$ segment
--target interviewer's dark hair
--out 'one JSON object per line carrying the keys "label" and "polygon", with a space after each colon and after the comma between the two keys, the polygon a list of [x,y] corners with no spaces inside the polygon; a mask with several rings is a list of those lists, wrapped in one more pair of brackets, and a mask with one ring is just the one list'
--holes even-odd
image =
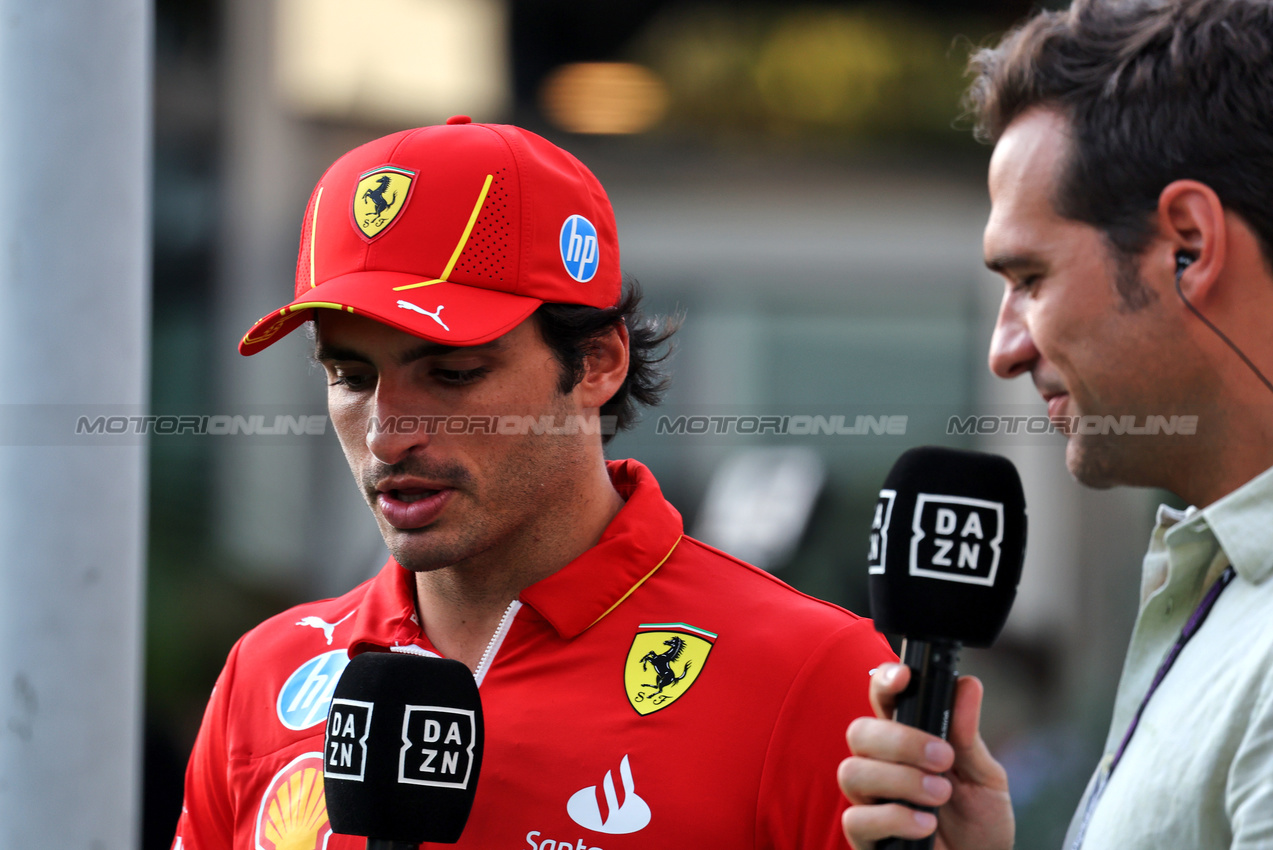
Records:
{"label": "interviewer's dark hair", "polygon": [[[1154,232],[1153,215],[1162,189],[1175,179],[1195,179],[1213,188],[1226,208],[1236,212],[1257,233],[1266,262],[1273,261],[1273,37],[1273,3],[1266,0],[1076,0],[1066,12],[1040,12],[1006,35],[998,46],[974,52],[969,65],[974,78],[966,99],[980,139],[994,144],[1013,120],[1034,106],[1054,107],[1069,119],[1074,137],[1070,158],[1058,176],[1054,208],[1059,215],[1098,227],[1123,260],[1141,254]],[[1147,298],[1134,276],[1119,283],[1124,299],[1134,308]]]}
{"label": "interviewer's dark hair", "polygon": [[[551,303],[542,304],[533,314],[542,337],[560,364],[561,372],[559,387],[562,393],[568,393],[584,376],[586,358],[596,350],[597,342],[617,323],[625,323],[629,337],[629,364],[627,376],[619,389],[600,410],[601,415],[616,416],[616,432],[630,428],[638,419],[637,405],[657,406],[671,381],[664,365],[671,352],[670,339],[680,326],[680,316],[667,317],[657,320],[647,320],[640,310],[641,288],[634,281],[627,284],[622,298],[614,307],[603,309],[588,306]],[[608,442],[614,434],[603,434],[603,442]]]}

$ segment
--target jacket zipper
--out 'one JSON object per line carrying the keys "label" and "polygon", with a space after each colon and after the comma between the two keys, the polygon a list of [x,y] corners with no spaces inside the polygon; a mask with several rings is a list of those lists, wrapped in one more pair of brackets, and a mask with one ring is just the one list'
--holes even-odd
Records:
{"label": "jacket zipper", "polygon": [[474,672],[475,683],[480,687],[488,670],[500,648],[522,603],[514,598],[503,614],[495,631],[485,649]]}

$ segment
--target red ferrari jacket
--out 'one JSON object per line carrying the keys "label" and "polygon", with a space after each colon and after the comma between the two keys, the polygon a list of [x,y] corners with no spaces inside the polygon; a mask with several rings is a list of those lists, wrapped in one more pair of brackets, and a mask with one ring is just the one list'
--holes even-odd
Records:
{"label": "red ferrari jacket", "polygon": [[[485,716],[486,748],[471,817],[457,847],[496,850],[620,850],[624,848],[844,848],[839,816],[846,804],[836,787],[835,766],[848,755],[844,733],[853,717],[871,714],[867,696],[869,673],[895,654],[867,620],[796,591],[776,578],[682,534],[682,521],[644,465],[629,460],[610,463],[612,481],[626,502],[596,545],[553,575],[527,588],[510,607],[477,676]],[[270,619],[239,639],[218,679],[189,763],[175,850],[361,850],[364,840],[330,833],[322,786],[323,733],[330,696],[350,655],[371,649],[435,653],[416,616],[413,575],[391,560],[376,577],[338,598],[301,605]]]}

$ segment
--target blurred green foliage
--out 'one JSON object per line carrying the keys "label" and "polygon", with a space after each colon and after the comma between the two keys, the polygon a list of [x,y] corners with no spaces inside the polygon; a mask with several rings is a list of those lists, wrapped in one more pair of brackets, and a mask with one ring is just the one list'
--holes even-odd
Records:
{"label": "blurred green foliage", "polygon": [[633,45],[631,56],[655,70],[670,88],[671,106],[666,128],[692,130],[708,136],[732,135],[848,139],[892,139],[905,137],[958,146],[972,145],[967,131],[955,127],[970,48],[1004,25],[992,19],[965,15],[934,16],[891,5],[834,6],[814,5],[736,7],[723,5],[673,6],[653,21]]}

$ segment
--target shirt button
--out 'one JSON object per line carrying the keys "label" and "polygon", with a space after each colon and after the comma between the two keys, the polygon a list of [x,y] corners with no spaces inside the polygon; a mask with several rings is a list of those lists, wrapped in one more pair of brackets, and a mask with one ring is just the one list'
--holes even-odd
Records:
{"label": "shirt button", "polygon": [[1171,615],[1174,609],[1174,597],[1168,597],[1165,602],[1164,615],[1169,616]]}

